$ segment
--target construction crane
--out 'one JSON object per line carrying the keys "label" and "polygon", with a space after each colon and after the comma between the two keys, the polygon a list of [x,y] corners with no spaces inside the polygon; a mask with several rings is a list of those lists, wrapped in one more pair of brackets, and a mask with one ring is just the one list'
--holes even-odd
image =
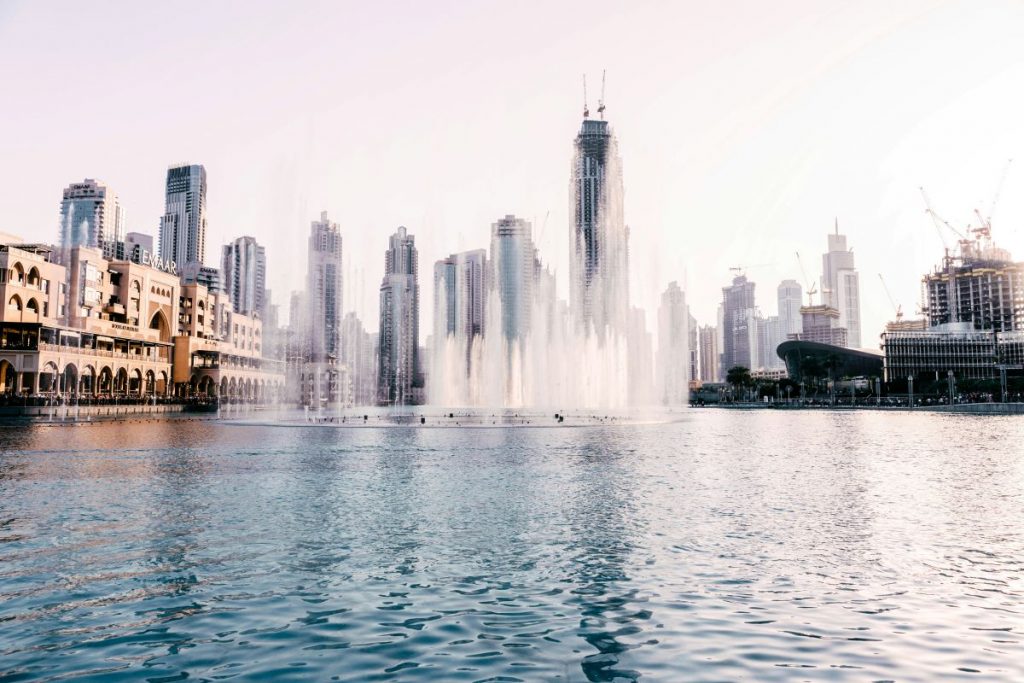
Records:
{"label": "construction crane", "polygon": [[[920,190],[926,205],[926,211],[932,219],[935,225],[943,244],[945,253],[944,263],[948,266],[956,257],[950,254],[948,245],[942,235],[942,226],[946,227],[956,235],[958,239],[958,244],[960,251],[959,257],[962,258],[974,253],[977,238],[972,239],[956,228],[947,221],[937,214],[932,205],[929,197],[922,186]],[[974,229],[967,227],[968,232],[975,233]]]}
{"label": "construction crane", "polygon": [[605,105],[604,103],[605,83],[605,79],[606,71],[602,69],[602,76],[601,93],[600,98],[598,104],[598,112],[602,121],[604,118]]}
{"label": "construction crane", "polygon": [[937,214],[926,191],[923,187],[919,187],[926,206],[926,212],[931,218],[935,226],[944,245],[947,246],[942,233],[942,227],[947,228],[955,234],[956,234],[960,241],[968,240],[966,236],[946,220]]}
{"label": "construction crane", "polygon": [[586,76],[584,72],[583,77],[583,115],[584,119],[589,118],[589,109],[587,101],[586,80]]}
{"label": "construction crane", "polygon": [[540,244],[542,243],[548,221],[550,214],[550,210],[547,210],[540,228],[539,232],[537,236],[537,243]]}
{"label": "construction crane", "polygon": [[1004,166],[999,178],[993,198],[990,204],[987,216],[983,216],[979,209],[975,209],[974,213],[980,221],[979,227],[973,230],[974,234],[987,238],[991,238],[991,228],[992,216],[1001,195],[1002,189],[1004,184],[1013,160],[1009,159]]}
{"label": "construction crane", "polygon": [[803,278],[808,289],[807,291],[808,299],[808,306],[813,306],[813,296],[818,293],[817,283],[812,283],[808,278],[801,259],[799,252],[796,252],[796,256]]}
{"label": "construction crane", "polygon": [[745,264],[741,265],[733,266],[729,268],[730,272],[740,275],[745,275],[746,271],[752,268],[758,268],[772,266],[776,264],[772,262],[765,263],[761,263],[750,265]]}
{"label": "construction crane", "polygon": [[877,273],[884,290],[890,302],[894,309],[897,323],[901,322],[903,316],[902,305],[896,303],[892,296],[884,278],[881,273]]}

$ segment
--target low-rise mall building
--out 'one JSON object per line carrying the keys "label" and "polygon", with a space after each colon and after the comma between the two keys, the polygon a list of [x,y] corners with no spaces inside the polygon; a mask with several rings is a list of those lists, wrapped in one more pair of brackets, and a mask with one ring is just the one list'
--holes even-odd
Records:
{"label": "low-rise mall building", "polygon": [[262,321],[257,317],[235,313],[227,293],[194,283],[181,286],[179,317],[179,335],[174,338],[174,381],[182,398],[218,398],[225,401],[265,403],[279,400],[283,392],[285,380],[284,362],[263,357]]}
{"label": "low-rise mall building", "polygon": [[75,247],[58,260],[50,246],[11,243],[0,247],[0,404],[29,405],[56,400],[86,403],[168,401],[201,397],[254,402],[270,400],[285,382],[280,362],[262,358],[261,327],[259,319],[235,314],[223,293],[210,294],[203,285],[182,285],[172,264],[163,269],[126,260],[107,260],[99,248]]}

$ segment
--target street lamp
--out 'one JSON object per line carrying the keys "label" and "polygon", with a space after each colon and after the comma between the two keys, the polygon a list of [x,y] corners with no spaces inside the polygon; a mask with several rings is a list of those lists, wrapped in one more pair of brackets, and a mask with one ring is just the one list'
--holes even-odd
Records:
{"label": "street lamp", "polygon": [[953,372],[951,369],[947,371],[947,375],[949,395],[949,403],[951,407],[954,402],[955,381]]}
{"label": "street lamp", "polygon": [[909,386],[908,392],[909,406],[911,409],[914,407],[913,388],[913,383],[914,379],[912,375],[908,377],[908,388]]}

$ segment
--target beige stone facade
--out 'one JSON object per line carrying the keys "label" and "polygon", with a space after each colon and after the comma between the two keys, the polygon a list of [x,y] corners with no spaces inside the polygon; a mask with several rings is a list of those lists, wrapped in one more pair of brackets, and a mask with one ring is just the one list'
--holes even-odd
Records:
{"label": "beige stone facade", "polygon": [[262,324],[258,317],[235,313],[227,293],[209,290],[201,284],[183,285],[180,301],[179,333],[174,340],[174,380],[181,396],[232,401],[265,403],[279,400],[284,388],[285,376],[283,362],[263,357]]}
{"label": "beige stone facade", "polygon": [[262,326],[257,318],[235,314],[225,293],[210,293],[201,285],[181,285],[177,274],[129,261],[106,261],[99,249],[75,248],[67,255],[66,266],[53,261],[50,248],[37,245],[0,245],[0,402],[13,403],[42,399],[101,403],[118,401],[155,402],[161,400],[223,397],[227,399],[250,402],[265,401],[277,396],[284,381],[282,364],[262,358]]}
{"label": "beige stone facade", "polygon": [[69,269],[51,261],[49,248],[28,245],[0,246],[0,295],[6,304],[0,314],[0,394],[8,396],[57,396],[98,399],[165,397],[170,391],[172,345],[169,324],[177,304],[177,278],[131,262],[105,262],[99,249],[82,248],[73,250]]}

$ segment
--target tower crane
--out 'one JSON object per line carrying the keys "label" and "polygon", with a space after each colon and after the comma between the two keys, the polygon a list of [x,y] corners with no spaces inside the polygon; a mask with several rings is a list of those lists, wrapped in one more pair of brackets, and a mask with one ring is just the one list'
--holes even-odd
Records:
{"label": "tower crane", "polygon": [[765,263],[761,263],[750,265],[743,264],[730,267],[729,271],[737,275],[745,275],[746,271],[752,268],[760,268],[776,265],[772,262],[767,262]]}
{"label": "tower crane", "polygon": [[954,257],[949,254],[949,249],[944,238],[942,236],[942,226],[944,226],[954,233],[958,238],[958,243],[960,250],[960,255],[965,256],[973,252],[975,240],[968,237],[962,232],[940,216],[935,211],[928,196],[923,187],[920,190],[926,205],[926,211],[932,219],[943,243],[946,254],[945,260],[948,264]]}
{"label": "tower crane", "polygon": [[537,236],[537,244],[541,243],[543,239],[550,214],[550,210],[547,210],[544,217],[543,221],[540,227],[539,233]]}
{"label": "tower crane", "polygon": [[884,290],[890,302],[894,309],[897,323],[901,322],[903,316],[902,305],[896,303],[892,296],[884,278],[880,272],[878,275]]}
{"label": "tower crane", "polygon": [[583,77],[583,106],[584,104],[583,115],[584,119],[589,118],[589,108],[587,103],[586,80],[586,76],[584,72]]}
{"label": "tower crane", "polygon": [[968,239],[965,235],[946,220],[937,214],[926,191],[923,187],[918,187],[926,205],[926,212],[931,218],[945,247],[946,243],[942,233],[942,227],[948,228],[951,231],[962,241]]}
{"label": "tower crane", "polygon": [[808,278],[801,259],[799,252],[796,252],[796,256],[803,278],[808,289],[807,291],[808,299],[808,306],[813,306],[813,296],[818,293],[817,287],[817,283],[812,283]]}
{"label": "tower crane", "polygon": [[991,238],[991,226],[992,216],[1001,195],[1002,189],[1004,184],[1013,160],[1009,159],[1004,166],[997,183],[995,192],[989,208],[987,216],[983,216],[979,209],[975,209],[974,213],[978,218],[980,222],[979,227],[973,230],[974,233],[985,238]]}

